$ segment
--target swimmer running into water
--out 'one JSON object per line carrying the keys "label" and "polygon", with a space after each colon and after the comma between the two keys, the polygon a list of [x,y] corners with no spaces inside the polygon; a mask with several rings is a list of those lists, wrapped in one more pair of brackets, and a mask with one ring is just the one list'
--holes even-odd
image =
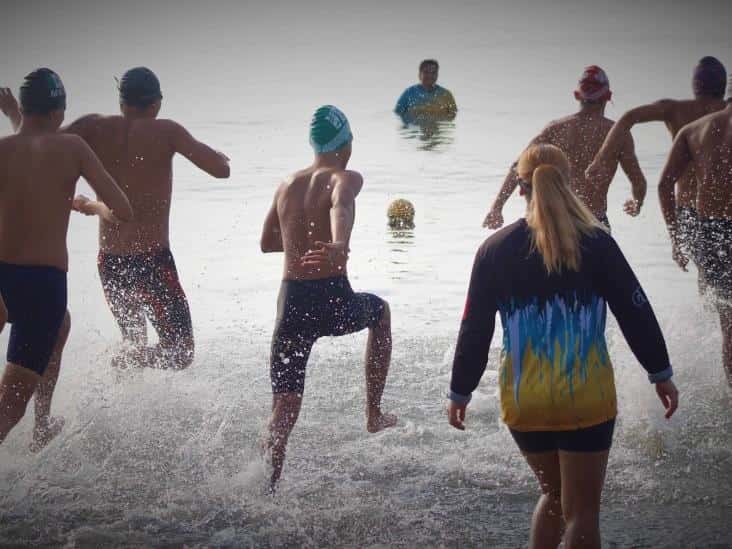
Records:
{"label": "swimmer running into water", "polygon": [[661,206],[672,241],[675,259],[684,267],[687,258],[679,255],[679,224],[674,186],[692,169],[696,182],[696,205],[698,213],[697,260],[702,281],[713,292],[720,319],[723,343],[722,359],[728,382],[732,387],[732,78],[729,79],[726,109],[705,116],[683,127],[677,135],[662,173],[658,189]]}
{"label": "swimmer running into water", "polygon": [[[610,131],[592,163],[587,170],[587,179],[600,181],[607,162],[612,166],[613,159],[617,158],[622,145],[627,142],[630,131],[635,124],[657,121],[664,122],[672,137],[676,136],[683,126],[706,115],[725,108],[724,96],[726,83],[726,69],[716,58],[708,56],[701,59],[694,70],[692,80],[694,99],[686,100],[676,100],[666,99],[635,108],[623,114]],[[678,180],[676,190],[676,236],[673,257],[685,269],[687,255],[696,258],[696,237],[698,218],[696,207],[697,183],[692,164],[688,164],[687,170]]]}
{"label": "swimmer running into water", "polygon": [[311,123],[310,140],[316,156],[312,165],[291,175],[278,187],[263,226],[261,245],[262,252],[284,252],[284,271],[277,307],[277,319],[272,341],[270,367],[273,401],[267,446],[272,460],[271,486],[273,490],[282,472],[287,442],[301,408],[308,358],[314,342],[322,336],[341,336],[369,328],[369,334],[365,358],[366,378],[366,428],[371,433],[396,425],[396,416],[381,412],[381,401],[391,357],[391,332],[389,307],[385,301],[372,294],[354,293],[347,278],[349,243],[355,217],[355,199],[364,185],[360,173],[345,169],[351,154],[352,133],[345,115],[334,106],[323,106],[315,112]]}
{"label": "swimmer running into water", "polygon": [[[172,167],[174,154],[181,154],[202,170],[216,178],[229,178],[228,158],[193,138],[185,128],[176,122],[157,118],[161,105],[162,95],[158,78],[148,68],[138,67],[126,72],[119,85],[121,116],[86,115],[62,130],[82,137],[96,153],[106,168],[128,195],[136,214],[134,222],[121,226],[100,216],[98,268],[105,296],[129,349],[113,359],[113,364],[182,369],[192,364],[194,353],[194,340],[189,306],[180,282],[173,255],[170,249],[169,223],[172,189]],[[74,206],[85,214],[94,215],[98,213],[98,205],[84,197],[79,197]],[[159,335],[159,344],[153,347],[147,345],[146,315]]]}
{"label": "swimmer running into water", "polygon": [[[23,416],[30,398],[35,394],[35,424],[31,450],[39,450],[62,429],[63,420],[50,417],[51,402],[59,372],[62,352],[70,329],[70,317],[67,311],[67,280],[68,258],[66,236],[76,181],[83,176],[100,197],[99,211],[110,219],[129,221],[133,215],[128,200],[87,144],[77,136],[58,134],[57,130],[64,118],[66,93],[58,75],[45,67],[27,75],[21,88],[22,119],[16,135],[0,139],[0,228],[0,293],[5,305],[1,309],[12,326],[7,351],[7,364],[0,385],[0,444]],[[9,101],[13,94],[3,90],[3,102]]]}
{"label": "swimmer running into water", "polygon": [[[604,71],[595,65],[585,69],[574,94],[581,107],[577,113],[549,123],[540,134],[533,139],[530,144],[552,144],[564,152],[570,163],[570,184],[573,191],[599,220],[610,229],[610,225],[606,214],[608,190],[619,164],[630,180],[633,197],[625,203],[625,212],[633,217],[639,214],[645,197],[647,185],[636,156],[632,137],[628,134],[620,144],[602,177],[587,179],[585,171],[596,155],[614,122],[604,116],[605,107],[611,96],[609,81]],[[507,175],[501,189],[483,223],[484,227],[496,229],[504,224],[502,212],[503,206],[518,185],[518,175],[513,164]]]}

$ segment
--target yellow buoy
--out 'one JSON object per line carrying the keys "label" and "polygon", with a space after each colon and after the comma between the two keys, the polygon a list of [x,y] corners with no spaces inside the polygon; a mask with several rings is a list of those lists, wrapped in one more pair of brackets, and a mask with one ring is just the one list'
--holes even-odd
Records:
{"label": "yellow buoy", "polygon": [[414,228],[414,221],[415,209],[412,203],[405,199],[395,199],[389,206],[387,212],[388,223],[391,228],[409,229]]}

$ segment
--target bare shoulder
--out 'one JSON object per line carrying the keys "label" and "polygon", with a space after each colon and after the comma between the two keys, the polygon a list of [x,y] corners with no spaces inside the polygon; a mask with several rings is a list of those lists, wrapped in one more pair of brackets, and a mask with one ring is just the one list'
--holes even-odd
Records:
{"label": "bare shoulder", "polygon": [[333,172],[332,179],[335,185],[352,190],[356,195],[360,191],[363,184],[363,177],[359,172],[351,170],[342,170],[342,171]]}
{"label": "bare shoulder", "polygon": [[185,132],[187,131],[183,125],[171,119],[156,119],[158,118],[149,121],[152,128],[154,128],[160,131],[168,133],[169,135],[173,135]]}

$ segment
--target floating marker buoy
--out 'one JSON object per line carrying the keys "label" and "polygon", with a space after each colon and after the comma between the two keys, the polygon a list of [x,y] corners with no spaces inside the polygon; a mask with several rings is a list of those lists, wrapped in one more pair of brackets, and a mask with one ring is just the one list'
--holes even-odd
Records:
{"label": "floating marker buoy", "polygon": [[395,199],[389,206],[387,212],[388,223],[391,228],[406,229],[410,229],[414,228],[414,221],[415,209],[412,203],[405,199]]}

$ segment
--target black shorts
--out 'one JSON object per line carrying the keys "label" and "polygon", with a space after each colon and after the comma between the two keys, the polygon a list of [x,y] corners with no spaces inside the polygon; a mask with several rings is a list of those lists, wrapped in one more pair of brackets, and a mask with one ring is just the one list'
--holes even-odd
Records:
{"label": "black shorts", "polygon": [[173,256],[169,248],[153,252],[124,256],[100,252],[98,256],[98,269],[105,296],[125,340],[138,344],[146,344],[146,316],[157,331],[161,348],[167,351],[174,366],[191,362],[193,352],[193,334],[190,310],[184,291],[181,285]]}
{"label": "black shorts", "polygon": [[611,446],[615,422],[615,418],[606,422],[586,428],[562,431],[517,431],[510,429],[511,434],[522,452],[529,453],[541,453],[560,450],[570,452],[597,452],[609,450]]}
{"label": "black shorts", "polygon": [[698,216],[697,212],[694,208],[686,207],[677,207],[676,216],[678,232],[678,239],[683,251],[687,254],[698,264]]}
{"label": "black shorts", "polygon": [[67,273],[54,267],[14,265],[0,262],[0,291],[8,311],[8,321],[12,324],[7,351],[7,361],[33,371],[42,376],[48,365],[67,309]]}
{"label": "black shorts", "polygon": [[698,248],[698,266],[704,281],[708,287],[712,288],[719,298],[726,301],[732,300],[732,219],[704,219],[699,221],[697,238]]}
{"label": "black shorts", "polygon": [[343,276],[316,280],[283,280],[279,294],[277,319],[271,346],[270,373],[273,393],[294,392],[300,394],[304,392],[305,371],[311,349],[316,340],[323,336],[340,336],[356,332],[373,326],[381,320],[386,304],[380,297],[365,293],[354,293],[347,278]]}

